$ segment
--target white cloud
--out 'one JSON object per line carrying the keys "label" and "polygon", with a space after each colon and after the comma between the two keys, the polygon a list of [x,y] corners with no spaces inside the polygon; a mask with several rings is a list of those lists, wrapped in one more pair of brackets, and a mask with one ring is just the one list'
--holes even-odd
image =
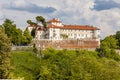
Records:
{"label": "white cloud", "polygon": [[27,6],[27,2],[24,0],[15,0],[13,3],[14,6],[19,7],[26,7]]}
{"label": "white cloud", "polygon": [[[2,11],[0,11],[0,20],[4,18],[4,16]],[[1,10],[1,9],[0,8],[0,10]]]}
{"label": "white cloud", "polygon": [[0,8],[0,24],[2,24],[5,17],[6,16],[2,13],[4,13],[1,7]]}
{"label": "white cloud", "polygon": [[112,0],[118,3],[120,3],[120,0]]}
{"label": "white cloud", "polygon": [[55,8],[46,6],[47,7],[42,6],[38,6],[38,5],[31,2],[28,2],[24,0],[16,0],[16,1],[9,3],[11,4],[5,5],[4,6],[5,9],[7,9],[11,10],[9,9],[13,10],[24,11],[32,13],[46,13],[44,14],[48,13],[52,13],[57,10]]}
{"label": "white cloud", "polygon": [[[26,24],[27,25],[26,21],[27,19],[31,19],[34,20],[34,16],[35,17],[39,15],[40,15],[44,16],[47,20],[52,18],[56,17],[61,19],[63,23],[68,24],[91,25],[98,27],[101,29],[101,36],[104,37],[108,35],[113,34],[118,30],[120,30],[120,9],[118,8],[110,9],[102,11],[96,11],[91,8],[93,8],[95,4],[95,0],[58,0],[36,0],[32,1],[28,0],[8,0],[10,1],[5,1],[10,4],[10,2],[14,3],[16,7],[24,7],[30,3],[34,4],[38,6],[48,7],[52,7],[56,9],[56,11],[50,14],[36,13],[31,13],[24,11],[18,11],[2,9],[4,12],[4,14],[6,17],[11,19],[15,21],[16,24],[20,27],[25,28]],[[113,0],[116,1],[118,3],[120,3],[120,0]],[[0,18],[3,14],[3,13],[0,12]]]}
{"label": "white cloud", "polygon": [[[120,13],[119,15],[120,11],[119,9],[112,9],[114,10],[109,10],[97,12],[98,11],[95,12],[94,10],[94,16],[95,14],[94,20],[90,19],[94,22],[91,23],[93,24],[100,27],[101,29],[101,33],[103,37],[104,35],[104,37],[108,35],[114,34],[117,30],[120,30],[120,28],[118,24],[120,17]],[[91,20],[87,21],[90,22],[90,21]]]}

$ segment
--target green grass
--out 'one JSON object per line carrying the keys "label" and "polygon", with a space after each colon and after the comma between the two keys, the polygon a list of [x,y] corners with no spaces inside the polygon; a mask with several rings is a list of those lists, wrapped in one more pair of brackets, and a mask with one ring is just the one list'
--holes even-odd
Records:
{"label": "green grass", "polygon": [[36,57],[36,55],[34,53],[30,52],[13,52],[11,58],[11,63],[13,67],[12,73],[15,78],[22,77],[24,77],[25,80],[35,80],[37,76],[37,72],[39,74],[40,59]]}

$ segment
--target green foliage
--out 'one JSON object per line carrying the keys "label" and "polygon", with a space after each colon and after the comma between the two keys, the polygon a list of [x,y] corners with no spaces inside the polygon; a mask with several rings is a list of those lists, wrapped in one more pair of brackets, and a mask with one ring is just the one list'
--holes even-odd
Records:
{"label": "green foliage", "polygon": [[45,30],[47,25],[45,19],[45,18],[41,16],[37,16],[36,19],[37,22],[37,23],[34,22],[30,21],[32,20],[27,20],[27,23],[31,25],[32,27],[32,25],[36,25],[36,27],[38,22],[39,23],[40,22],[41,22]]}
{"label": "green foliage", "polygon": [[6,34],[5,33],[3,28],[1,26],[0,28],[0,79],[5,79],[9,77],[10,68],[11,66],[10,67],[10,62],[9,57],[10,59],[10,52],[11,48],[10,45],[10,41]]}
{"label": "green foliage", "polygon": [[47,25],[46,24],[45,18],[44,18],[41,16],[37,16],[36,18],[37,22],[41,22],[44,27],[45,30]]}
{"label": "green foliage", "polygon": [[22,37],[22,43],[23,45],[27,45],[32,42],[32,37],[28,29],[26,29],[23,34]]}
{"label": "green foliage", "polygon": [[29,24],[32,24],[32,21],[31,20],[27,20],[28,25]]}
{"label": "green foliage", "polygon": [[[77,50],[78,51],[72,50],[59,50],[51,49],[47,49],[43,51],[44,55],[44,57],[42,58],[37,57],[35,54],[27,52],[14,52],[12,56],[12,61],[11,61],[15,68],[13,71],[14,77],[24,77],[25,80],[31,80],[35,79],[40,80],[119,80],[120,78],[120,72],[119,62],[115,61],[114,59],[108,58],[101,58],[99,57],[97,52],[88,51],[84,50],[81,51]],[[114,54],[114,51],[113,52]]]}
{"label": "green foliage", "polygon": [[[100,58],[96,55],[99,53],[95,52],[87,51],[82,51],[62,50],[62,51],[51,49],[53,50],[48,49],[46,52],[46,49],[44,53],[46,53],[44,59],[43,57],[44,63],[41,65],[44,65],[46,74],[40,73],[40,79],[50,79],[54,80],[59,79],[64,80],[68,79],[66,80],[74,80],[72,79],[77,80],[110,80],[112,79],[119,80],[118,75],[120,74],[117,70],[119,69],[119,63],[118,63],[113,60],[110,60],[116,63],[113,63],[116,68],[111,70],[112,69],[108,67],[112,66],[110,65],[109,64],[111,63],[109,59],[105,58],[105,59],[107,59],[102,62]],[[111,75],[114,74],[115,72],[116,76]],[[107,61],[108,61],[108,63],[104,62]],[[108,65],[108,66],[106,68],[107,63]],[[117,71],[117,75],[116,73],[115,71]],[[49,58],[48,56],[49,54]],[[47,59],[46,57],[47,55]]]}
{"label": "green foliage", "polygon": [[[17,26],[13,23],[14,22],[9,19],[6,19],[3,24],[4,25],[0,25],[4,28],[5,32],[10,39],[12,44],[13,43],[15,45],[29,45],[27,44],[31,43],[32,39],[32,36],[31,36],[29,31],[26,29],[22,34],[22,30],[18,28],[15,27]],[[30,23],[30,21],[29,19],[27,22]],[[36,24],[32,22],[31,22],[32,24]]]}
{"label": "green foliage", "polygon": [[16,45],[21,45],[22,41],[22,30],[18,29],[16,29],[14,35],[16,35],[12,37],[14,38],[11,39],[13,39],[12,43],[14,43]]}
{"label": "green foliage", "polygon": [[68,35],[64,34],[59,35],[64,38],[62,39],[67,39],[68,37]]}
{"label": "green foliage", "polygon": [[14,40],[12,39],[15,33],[16,25],[12,23],[14,22],[8,19],[6,19],[3,24],[3,26],[5,30],[5,32],[10,39],[11,37],[12,42]]}
{"label": "green foliage", "polygon": [[117,39],[113,36],[109,36],[107,37],[103,40],[102,41],[100,47],[101,51],[100,49],[99,55],[100,57],[104,57],[111,58],[115,60],[120,61],[120,57],[118,53],[116,53],[116,51],[114,49],[118,48],[117,43],[118,43]]}
{"label": "green foliage", "polygon": [[12,43],[16,45],[20,45],[21,44],[22,36],[22,30],[18,29],[20,28],[17,29],[15,24],[13,23],[14,22],[9,19],[6,19],[3,24],[4,25],[2,25],[5,31],[5,32],[9,38],[10,38]]}
{"label": "green foliage", "polygon": [[37,15],[36,20],[43,23],[45,20],[42,16],[38,16]]}
{"label": "green foliage", "polygon": [[36,54],[38,54],[38,50],[35,44],[33,46],[33,52]]}
{"label": "green foliage", "polygon": [[118,45],[120,48],[120,31],[117,31],[115,36],[118,41]]}
{"label": "green foliage", "polygon": [[[35,34],[37,26],[42,26],[37,23],[42,23],[43,29],[45,33],[47,30],[47,25],[44,17],[40,16],[37,16],[36,18],[36,22],[32,22],[31,20],[27,20],[27,23],[30,24],[30,25],[36,27],[32,29],[31,34],[32,37],[35,38]],[[45,36],[46,38],[46,35]]]}
{"label": "green foliage", "polygon": [[3,24],[4,30],[5,28],[5,34],[6,32],[7,36],[11,38],[16,28],[16,25],[12,23],[14,22],[9,19],[6,19]]}
{"label": "green foliage", "polygon": [[32,27],[32,25],[36,25],[37,24],[31,21],[32,20],[27,20],[27,23],[31,25]]}
{"label": "green foliage", "polygon": [[117,39],[112,36],[109,36],[105,38],[101,43],[101,48],[106,47],[111,48],[109,49],[114,49],[118,47],[117,44],[118,43]]}
{"label": "green foliage", "polygon": [[13,66],[14,67],[12,71],[11,72],[12,76],[10,77],[13,79],[18,79],[19,77],[24,79],[25,80],[36,80],[39,73],[41,64],[40,63],[40,59],[36,57],[36,55],[30,52],[15,52],[13,53],[12,54],[11,59],[11,63]]}

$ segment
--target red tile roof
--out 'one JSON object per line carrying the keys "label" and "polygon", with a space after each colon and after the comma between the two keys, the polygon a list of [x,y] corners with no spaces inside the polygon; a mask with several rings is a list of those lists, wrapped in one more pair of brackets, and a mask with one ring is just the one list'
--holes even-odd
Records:
{"label": "red tile roof", "polygon": [[78,25],[68,25],[58,26],[52,25],[48,25],[48,28],[54,28],[67,29],[71,29],[84,30],[100,30],[100,29],[92,26],[84,25],[86,26]]}

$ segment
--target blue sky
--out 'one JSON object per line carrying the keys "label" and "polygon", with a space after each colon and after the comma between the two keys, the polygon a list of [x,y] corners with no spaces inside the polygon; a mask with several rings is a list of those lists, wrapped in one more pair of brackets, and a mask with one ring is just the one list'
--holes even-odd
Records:
{"label": "blue sky", "polygon": [[101,37],[103,38],[106,36],[113,34],[115,34],[116,31],[120,30],[120,0],[33,0],[35,1],[29,0],[0,0],[0,24],[2,24],[5,19],[8,18],[14,21],[17,26],[22,29],[25,29],[27,25],[26,20],[30,19],[34,21],[35,21],[35,17],[40,15],[46,18],[46,20],[48,20],[54,18],[60,18],[64,24],[69,24],[86,25],[91,25],[97,27],[101,29]]}

